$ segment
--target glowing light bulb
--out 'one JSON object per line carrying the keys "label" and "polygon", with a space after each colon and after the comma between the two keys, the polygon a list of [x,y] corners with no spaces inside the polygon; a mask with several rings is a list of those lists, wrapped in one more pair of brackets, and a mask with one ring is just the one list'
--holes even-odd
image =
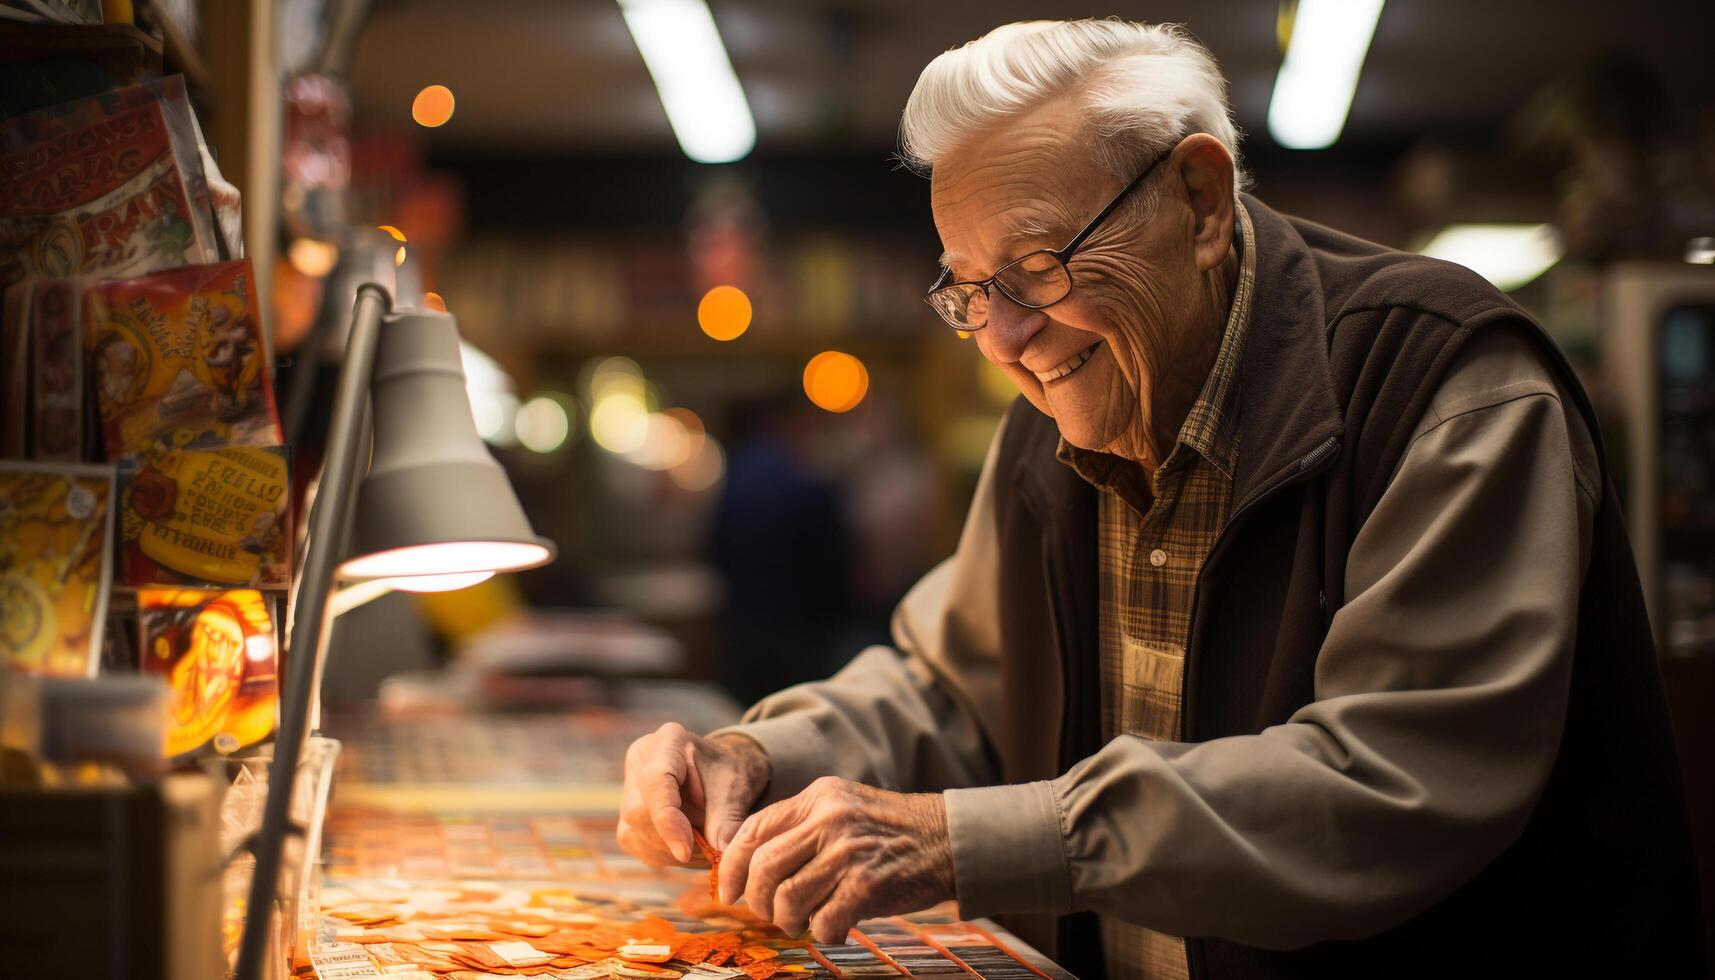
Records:
{"label": "glowing light bulb", "polygon": [[565,408],[557,399],[546,395],[539,395],[528,400],[517,411],[514,424],[517,438],[524,447],[538,453],[549,453],[559,448],[566,442],[570,429],[570,421]]}
{"label": "glowing light bulb", "polygon": [[334,244],[308,238],[295,238],[288,247],[287,254],[288,261],[297,272],[309,278],[322,278],[329,274],[336,266],[339,256],[339,248]]}
{"label": "glowing light bulb", "polygon": [[413,100],[411,111],[414,121],[427,128],[437,128],[450,120],[454,112],[455,100],[452,92],[444,85],[435,84],[423,88]]}
{"label": "glowing light bulb", "polygon": [[742,335],[749,327],[753,314],[752,305],[747,295],[735,286],[721,285],[709,290],[700,301],[697,312],[698,322],[703,332],[711,338],[720,341],[730,341]]}
{"label": "glowing light bulb", "polygon": [[856,407],[866,395],[868,386],[868,373],[862,362],[852,355],[836,351],[827,351],[813,357],[806,366],[803,377],[804,390],[811,401],[819,407],[831,412],[842,413]]}

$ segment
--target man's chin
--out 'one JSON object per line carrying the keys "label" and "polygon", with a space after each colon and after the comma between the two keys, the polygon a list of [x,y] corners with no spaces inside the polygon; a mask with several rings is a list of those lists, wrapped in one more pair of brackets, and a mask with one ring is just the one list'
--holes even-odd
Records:
{"label": "man's chin", "polygon": [[1065,420],[1055,415],[1056,423],[1062,438],[1068,443],[1081,449],[1096,451],[1106,451],[1114,438],[1104,430],[1087,425],[1080,419]]}

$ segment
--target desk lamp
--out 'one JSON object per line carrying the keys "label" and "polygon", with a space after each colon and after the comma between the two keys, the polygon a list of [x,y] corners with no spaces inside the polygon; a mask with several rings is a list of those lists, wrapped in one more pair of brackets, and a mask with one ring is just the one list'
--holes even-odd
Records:
{"label": "desk lamp", "polygon": [[[261,826],[252,844],[255,862],[236,972],[238,980],[260,980],[268,950],[284,840],[290,831],[290,806],[296,772],[312,712],[329,623],[340,603],[329,601],[337,573],[371,595],[388,588],[430,591],[472,585],[495,573],[539,566],[554,559],[554,544],[535,535],[505,475],[478,437],[465,391],[456,323],[450,315],[422,310],[392,312],[385,289],[368,282],[358,288],[348,342],[337,383],[322,476],[309,516],[308,543],[291,624],[278,732]],[[353,508],[358,473],[374,435],[367,470]],[[345,542],[355,538],[351,556],[341,562]]]}

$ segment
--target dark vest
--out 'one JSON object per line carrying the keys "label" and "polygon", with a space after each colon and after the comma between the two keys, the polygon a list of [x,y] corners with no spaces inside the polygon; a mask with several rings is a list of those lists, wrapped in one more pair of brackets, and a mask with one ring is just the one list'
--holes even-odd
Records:
{"label": "dark vest", "polygon": [[[1259,255],[1253,316],[1239,368],[1240,436],[1231,517],[1200,576],[1186,666],[1182,738],[1191,742],[1261,732],[1313,700],[1313,675],[1323,638],[1344,594],[1344,564],[1356,535],[1384,492],[1416,424],[1460,350],[1478,330],[1512,329],[1542,345],[1594,436],[1596,417],[1573,372],[1546,333],[1510,300],[1463,269],[1375,245],[1275,213],[1247,195]],[[1700,976],[1702,957],[1695,876],[1681,786],[1639,578],[1604,460],[1604,486],[1581,596],[1570,700],[1556,766],[1521,837],[1474,878],[1412,920],[1370,938],[1275,952],[1208,936],[1188,939],[1193,977],[1494,976],[1601,975],[1655,977]],[[997,745],[1008,783],[1053,778],[1100,748],[1095,491],[1055,458],[1055,424],[1021,399],[1010,411],[997,469],[1006,744]],[[1103,973],[1092,919],[1082,914],[1064,918],[1008,917],[1008,925],[1087,980]]]}

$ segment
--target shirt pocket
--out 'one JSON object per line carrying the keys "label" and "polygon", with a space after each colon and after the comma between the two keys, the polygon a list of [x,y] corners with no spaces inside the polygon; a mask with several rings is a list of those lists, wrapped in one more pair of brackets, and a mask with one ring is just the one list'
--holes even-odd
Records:
{"label": "shirt pocket", "polygon": [[1147,644],[1127,637],[1123,642],[1123,695],[1119,713],[1120,729],[1124,733],[1155,740],[1177,740],[1182,700],[1184,649],[1177,645],[1163,646]]}

